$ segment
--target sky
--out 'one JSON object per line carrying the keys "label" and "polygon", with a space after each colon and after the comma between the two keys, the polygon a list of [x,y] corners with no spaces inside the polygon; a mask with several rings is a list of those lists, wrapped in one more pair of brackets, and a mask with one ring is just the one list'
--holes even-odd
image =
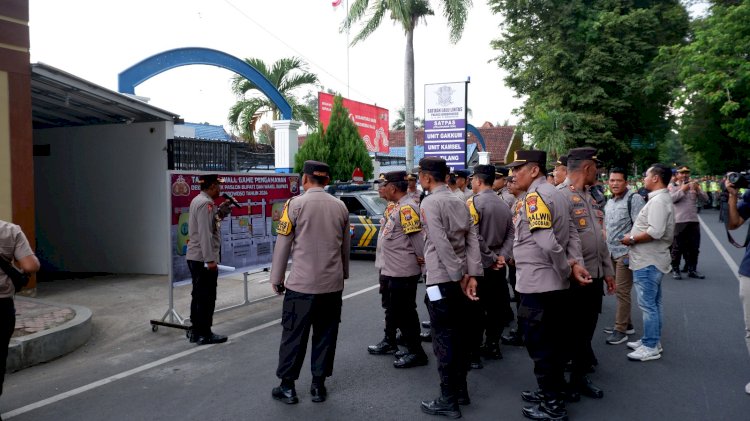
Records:
{"label": "sky", "polygon": [[[133,0],[126,2],[91,0],[30,0],[31,61],[45,63],[117,92],[117,77],[120,72],[153,55],[175,48],[202,47],[219,50],[239,58],[257,57],[269,64],[281,58],[296,56],[304,59],[318,76],[324,89],[334,89],[350,99],[390,109],[391,123],[404,103],[404,77],[405,37],[402,29],[385,17],[378,30],[367,39],[348,49],[349,69],[347,78],[347,35],[338,31],[345,16],[345,0],[335,9],[330,0]],[[503,82],[505,74],[492,60],[497,54],[490,46],[490,41],[500,36],[501,16],[492,13],[484,0],[474,0],[462,39],[457,44],[451,44],[439,0],[431,2],[436,13],[416,28],[414,39],[415,63],[415,115],[423,117],[424,84],[471,80],[468,89],[469,123],[479,126],[486,121],[496,124],[509,120],[512,125],[519,120],[511,111],[523,104]],[[206,122],[228,128],[227,113],[236,100],[230,89],[233,72],[215,66],[189,65],[164,72],[135,87],[136,95],[150,98],[150,104],[178,114],[187,122]],[[302,98],[307,90],[299,90],[297,95]]]}

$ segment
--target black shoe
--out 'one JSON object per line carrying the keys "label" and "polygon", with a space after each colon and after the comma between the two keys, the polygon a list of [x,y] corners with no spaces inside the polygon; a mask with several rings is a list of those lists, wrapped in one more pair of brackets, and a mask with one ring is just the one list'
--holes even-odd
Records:
{"label": "black shoe", "polygon": [[287,404],[294,404],[298,403],[298,398],[294,387],[279,386],[272,389],[272,397],[277,400],[281,401]]}
{"label": "black shoe", "polygon": [[312,402],[320,403],[325,401],[327,397],[327,391],[325,386],[312,383],[310,390],[310,393]]}
{"label": "black shoe", "polygon": [[673,270],[672,273],[672,278],[676,280],[680,280],[683,278],[678,270]]}
{"label": "black shoe", "polygon": [[[537,390],[535,391],[522,391],[521,396],[522,400],[532,403],[539,403],[543,401],[543,396],[541,390]],[[576,402],[580,401],[580,394],[572,390],[568,390],[562,393],[563,399],[567,402]]]}
{"label": "black shoe", "polygon": [[399,359],[409,354],[408,350],[400,350],[394,353],[394,357],[397,359]]}
{"label": "black shoe", "polygon": [[480,350],[480,351],[485,358],[490,359],[498,360],[503,358],[503,356],[498,343],[492,342],[484,345]]}
{"label": "black shoe", "polygon": [[195,337],[195,342],[199,345],[215,344],[227,342],[227,336],[223,335],[216,334],[212,334],[205,336],[199,336]]}
{"label": "black shoe", "polygon": [[457,401],[458,405],[465,406],[470,405],[471,401],[467,390],[465,389],[459,389],[457,393]]}
{"label": "black shoe", "polygon": [[190,343],[197,343],[199,335],[195,334],[191,328],[189,331],[188,329],[187,336],[188,338]]}
{"label": "black shoe", "polygon": [[601,399],[604,395],[603,390],[593,385],[587,376],[583,376],[583,378],[571,382],[570,387],[572,390],[577,392],[584,396],[595,399]]}
{"label": "black shoe", "polygon": [[524,407],[522,410],[523,415],[528,418],[536,420],[549,421],[568,421],[568,415],[564,403],[560,400],[551,400],[549,401],[544,401],[534,406]]}
{"label": "black shoe", "polygon": [[705,279],[705,276],[699,272],[694,270],[688,272],[688,277],[690,278],[701,279]]}
{"label": "black shoe", "polygon": [[501,335],[501,343],[505,345],[516,346],[523,346],[523,340],[520,334],[515,330],[511,330],[508,335]]}
{"label": "black shoe", "polygon": [[430,329],[431,327],[431,321],[422,321],[421,324],[422,327],[426,329]]}
{"label": "black shoe", "polygon": [[478,356],[476,357],[472,357],[470,362],[469,367],[472,369],[480,369],[484,368],[483,364],[482,364],[481,360]]}
{"label": "black shoe", "polygon": [[422,411],[431,415],[442,415],[454,419],[461,418],[462,416],[457,402],[446,399],[442,396],[432,401],[421,401],[421,407]]}
{"label": "black shoe", "polygon": [[381,355],[392,354],[398,351],[398,347],[394,344],[384,339],[376,345],[372,345],[368,346],[368,353],[375,355]]}
{"label": "black shoe", "polygon": [[393,366],[396,368],[408,368],[427,365],[428,363],[428,356],[423,352],[420,354],[414,353],[410,353],[398,359],[393,362]]}
{"label": "black shoe", "polygon": [[422,342],[432,342],[432,337],[430,332],[423,332],[421,333],[420,334],[420,338]]}

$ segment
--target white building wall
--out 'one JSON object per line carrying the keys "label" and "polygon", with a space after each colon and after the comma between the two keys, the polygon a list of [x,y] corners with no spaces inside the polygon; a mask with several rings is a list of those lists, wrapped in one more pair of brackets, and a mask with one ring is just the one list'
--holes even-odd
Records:
{"label": "white building wall", "polygon": [[166,193],[167,139],[173,137],[173,124],[169,122],[158,122],[34,130],[34,145],[50,145],[50,156],[36,156],[34,160],[36,205],[37,245],[40,257],[52,265],[53,269],[64,271],[157,274],[167,274],[169,261],[169,217]]}

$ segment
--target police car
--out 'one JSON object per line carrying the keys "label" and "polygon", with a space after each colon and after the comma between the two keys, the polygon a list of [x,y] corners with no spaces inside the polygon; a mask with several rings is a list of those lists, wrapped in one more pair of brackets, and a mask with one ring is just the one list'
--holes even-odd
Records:
{"label": "police car", "polygon": [[351,249],[351,254],[370,254],[375,252],[378,234],[380,227],[380,222],[387,204],[386,200],[382,199],[370,184],[359,185],[355,184],[337,184],[327,186],[326,190],[343,201],[349,212],[350,232],[352,236]]}

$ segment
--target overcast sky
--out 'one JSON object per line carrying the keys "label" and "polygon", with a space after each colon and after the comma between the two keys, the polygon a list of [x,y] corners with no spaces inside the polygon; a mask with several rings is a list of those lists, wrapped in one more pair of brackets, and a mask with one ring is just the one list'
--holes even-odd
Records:
{"label": "overcast sky", "polygon": [[[256,57],[270,63],[282,57],[299,56],[309,63],[311,71],[318,75],[324,88],[334,89],[347,97],[347,37],[338,30],[344,17],[346,0],[335,10],[329,0],[132,0],[124,3],[96,0],[30,0],[31,61],[45,63],[105,87],[117,91],[117,74],[147,57],[170,49],[186,47],[204,47],[219,50],[240,58]],[[488,63],[497,53],[488,46],[491,40],[498,37],[501,17],[491,13],[485,1],[475,0],[461,42],[451,45],[439,1],[431,1],[437,12],[415,30],[416,116],[423,116],[424,83],[463,81],[470,77],[468,104],[473,113],[468,122],[478,126],[489,120],[494,124],[508,119],[513,123],[519,120],[511,112],[522,103],[503,83],[504,74],[494,62]],[[178,114],[188,122],[207,122],[228,127],[226,116],[235,99],[230,90],[231,71],[212,66],[192,65],[169,70],[136,87],[135,94],[151,98],[150,104]],[[402,30],[385,19],[379,29],[366,40],[349,49],[349,99],[389,108],[392,122],[403,103],[405,37]]]}

